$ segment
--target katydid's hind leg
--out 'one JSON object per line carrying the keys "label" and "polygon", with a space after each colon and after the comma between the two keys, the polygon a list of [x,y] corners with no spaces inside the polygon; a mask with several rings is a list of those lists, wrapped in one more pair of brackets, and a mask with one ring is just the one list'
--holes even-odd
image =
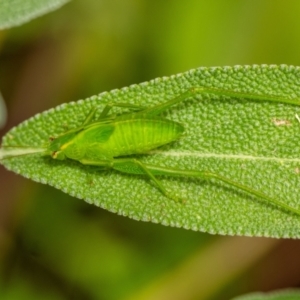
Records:
{"label": "katydid's hind leg", "polygon": [[206,94],[204,93],[209,94],[224,95],[224,91],[223,91],[216,89],[201,87],[191,87],[182,93],[168,101],[149,108],[144,110],[143,113],[150,115],[158,115],[165,111],[171,107],[184,101],[188,99],[188,98],[192,98],[196,96],[197,95]]}
{"label": "katydid's hind leg", "polygon": [[182,102],[188,98],[192,97],[194,94],[192,91],[192,89],[189,89],[176,97],[170,100],[152,107],[150,107],[141,112],[141,113],[154,116],[158,115],[165,111],[171,107],[181,102]]}
{"label": "katydid's hind leg", "polygon": [[266,203],[270,203],[278,208],[278,207],[284,210],[284,211],[288,211],[298,215],[300,215],[300,209],[295,208],[288,205],[279,200],[269,196],[264,193],[257,190],[253,188],[248,186],[232,180],[217,173],[212,172],[200,171],[195,171],[175,169],[156,166],[148,165],[144,165],[152,174],[157,175],[175,176],[199,178],[205,180],[210,180],[212,179],[223,182],[229,186],[233,187],[237,189],[245,192],[250,195],[254,196],[260,200],[266,201]]}
{"label": "katydid's hind leg", "polygon": [[300,98],[288,99],[278,96],[259,94],[253,94],[245,92],[242,92],[231,90],[222,89],[210,87],[191,87],[176,97],[170,100],[158,105],[146,109],[142,112],[151,115],[158,115],[165,111],[171,107],[184,101],[188,99],[188,98],[192,98],[198,95],[209,94],[219,96],[225,96],[233,98],[237,98],[254,100],[258,100],[276,102],[287,103],[296,105],[300,105]]}
{"label": "katydid's hind leg", "polygon": [[175,195],[171,195],[165,188],[161,182],[156,177],[150,169],[144,164],[138,160],[136,159],[129,159],[123,158],[125,159],[119,158],[121,159],[114,159],[113,162],[112,168],[121,172],[123,172],[128,174],[145,175],[149,177],[153,182],[161,193],[167,197],[177,202],[184,202]]}
{"label": "katydid's hind leg", "polygon": [[[210,87],[192,87],[175,97],[170,100],[152,107],[147,108],[147,107],[140,106],[127,103],[110,103],[106,104],[100,115],[100,119],[106,118],[110,110],[114,107],[118,107],[125,108],[137,111],[137,113],[147,114],[152,116],[158,115],[167,110],[171,107],[184,101],[195,96],[205,94],[210,94],[218,96],[225,96],[235,98],[241,98],[255,100],[260,100],[278,102],[288,103],[298,105],[300,105],[300,99],[287,99],[275,96],[265,95],[257,95],[249,93],[243,92],[239,92],[230,90],[214,88]],[[83,123],[82,127],[90,123],[98,109],[99,108],[95,107],[90,112]]]}

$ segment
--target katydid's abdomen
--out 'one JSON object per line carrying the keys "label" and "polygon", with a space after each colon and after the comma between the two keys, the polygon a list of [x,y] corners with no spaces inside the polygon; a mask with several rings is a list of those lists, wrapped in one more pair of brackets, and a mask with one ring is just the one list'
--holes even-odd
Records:
{"label": "katydid's abdomen", "polygon": [[165,119],[157,118],[150,118],[144,119],[140,118],[131,120],[119,121],[114,124],[115,128],[113,133],[105,144],[103,144],[103,148],[112,151],[112,156],[115,157],[143,153],[171,142],[177,140],[184,130],[183,126],[176,122]]}
{"label": "katydid's abdomen", "polygon": [[184,127],[179,123],[166,119],[154,117],[145,117],[129,116],[125,119],[117,119],[112,123],[100,125],[97,123],[92,124],[77,134],[77,136],[68,143],[65,144],[62,149],[67,157],[78,160],[87,159],[108,159],[121,156],[143,153],[173,141],[177,140],[184,130]]}

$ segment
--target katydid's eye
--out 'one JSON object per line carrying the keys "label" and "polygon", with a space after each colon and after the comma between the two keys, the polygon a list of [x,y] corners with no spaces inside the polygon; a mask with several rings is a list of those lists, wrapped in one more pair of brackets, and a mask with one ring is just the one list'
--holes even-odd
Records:
{"label": "katydid's eye", "polygon": [[51,137],[53,136],[49,137],[49,141],[51,142],[55,140],[55,137]]}

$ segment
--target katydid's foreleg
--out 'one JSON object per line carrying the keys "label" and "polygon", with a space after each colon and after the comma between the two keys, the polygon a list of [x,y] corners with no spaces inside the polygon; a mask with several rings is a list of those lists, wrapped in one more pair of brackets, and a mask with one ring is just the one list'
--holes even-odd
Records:
{"label": "katydid's foreleg", "polygon": [[111,160],[107,160],[103,159],[104,160],[99,160],[85,159],[86,158],[79,160],[80,163],[86,165],[95,166],[99,167],[99,168],[104,170],[111,169],[112,167],[112,162]]}
{"label": "katydid's foreleg", "polygon": [[[128,108],[128,109],[140,111],[145,109],[146,108],[141,106],[125,103],[110,103],[106,104],[100,115],[99,119],[105,119],[107,116],[109,112],[113,107],[117,107]],[[92,108],[81,126],[83,127],[91,122],[99,108],[97,106]]]}
{"label": "katydid's foreleg", "polygon": [[145,109],[145,107],[140,106],[127,103],[107,103],[100,115],[100,118],[102,118],[106,117],[110,110],[114,107],[128,108],[128,109],[140,111]]}
{"label": "katydid's foreleg", "polygon": [[97,111],[97,107],[95,107],[91,109],[89,113],[86,117],[82,125],[81,126],[83,127],[91,122]]}

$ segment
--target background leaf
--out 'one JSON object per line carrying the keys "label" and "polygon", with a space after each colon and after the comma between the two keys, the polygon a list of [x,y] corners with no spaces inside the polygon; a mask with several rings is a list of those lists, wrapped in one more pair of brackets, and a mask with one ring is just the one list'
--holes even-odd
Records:
{"label": "background leaf", "polygon": [[[166,117],[183,123],[186,129],[184,136],[178,141],[138,158],[152,164],[188,169],[208,170],[216,172],[278,198],[294,207],[298,207],[298,199],[295,189],[299,181],[299,147],[295,138],[299,134],[300,125],[295,115],[300,113],[300,107],[284,104],[206,95],[183,103],[171,109]],[[166,198],[145,178],[138,176],[128,176],[115,171],[101,172],[94,167],[84,166],[74,161],[55,161],[49,157],[32,155],[3,160],[3,163],[7,168],[34,180],[54,186],[73,196],[84,199],[88,202],[120,214],[136,219],[213,233],[281,237],[299,237],[300,218],[218,182],[205,182],[193,179],[181,178],[177,179],[164,177],[162,181],[169,190],[177,190],[187,201],[185,205],[179,204]],[[144,105],[154,105],[170,99],[192,87],[198,86],[211,87],[248,93],[278,96],[289,98],[300,98],[299,68],[290,66],[237,66],[232,67],[201,68],[167,78],[159,78],[149,82],[101,94],[85,100],[63,105],[36,116],[11,130],[3,139],[3,147],[14,146],[41,147],[50,137],[80,125],[91,108],[110,101],[127,102]]]}
{"label": "background leaf", "polygon": [[23,24],[33,19],[56,9],[68,2],[70,0],[2,0],[0,4],[0,29],[4,29]]}
{"label": "background leaf", "polygon": [[300,291],[298,290],[289,289],[285,290],[281,290],[273,292],[267,293],[252,293],[247,295],[236,297],[231,300],[298,300],[300,297]]}
{"label": "background leaf", "polygon": [[7,118],[7,111],[5,103],[3,98],[0,92],[0,128],[1,128],[5,125]]}

